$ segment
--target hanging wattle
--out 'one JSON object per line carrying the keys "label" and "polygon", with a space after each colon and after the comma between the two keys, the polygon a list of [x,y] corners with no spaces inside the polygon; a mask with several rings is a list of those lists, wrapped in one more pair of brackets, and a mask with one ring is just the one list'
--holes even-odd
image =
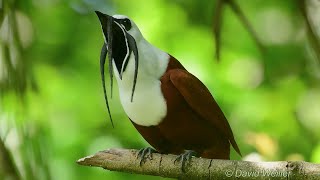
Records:
{"label": "hanging wattle", "polygon": [[[103,89],[105,100],[107,106],[109,117],[113,126],[114,126],[110,110],[105,84],[104,68],[105,64],[106,54],[108,54],[109,64],[109,72],[111,91],[111,96],[112,98],[113,86],[113,62],[114,60],[119,73],[120,79],[122,79],[122,75],[125,70],[132,53],[133,52],[135,63],[134,79],[133,80],[132,93],[130,98],[133,102],[133,98],[137,80],[138,72],[138,59],[139,61],[138,51],[136,43],[134,39],[130,34],[126,32],[124,28],[118,23],[115,20],[112,16],[108,16],[96,11],[97,14],[100,20],[105,23],[102,23],[103,31],[105,38],[105,42],[102,47],[101,51],[100,60],[100,68],[102,81]],[[120,46],[121,46],[120,50],[125,48],[125,53],[119,51],[119,49],[115,49],[117,53],[114,53],[114,46]],[[124,58],[122,58],[121,53],[125,54]]]}

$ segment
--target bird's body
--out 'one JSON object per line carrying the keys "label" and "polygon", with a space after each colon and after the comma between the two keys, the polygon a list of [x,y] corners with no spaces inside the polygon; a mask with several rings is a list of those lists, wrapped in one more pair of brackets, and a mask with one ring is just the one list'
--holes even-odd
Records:
{"label": "bird's body", "polygon": [[[153,46],[149,42],[144,39],[136,25],[131,21],[129,30],[125,25],[121,25],[122,20],[128,17],[117,15],[113,17],[119,26],[123,31],[127,31],[128,35],[124,33],[125,40],[129,35],[134,38],[135,46],[128,47],[131,42],[128,40],[124,41],[127,46],[127,54],[120,63],[116,61],[112,61],[112,65],[119,89],[120,99],[124,110],[135,127],[148,143],[158,151],[162,153],[167,153],[180,154],[187,150],[195,151],[201,157],[221,159],[229,159],[230,149],[230,143],[240,155],[240,151],[234,139],[232,131],[223,113],[205,85],[198,79],[186,70],[175,58]],[[137,49],[138,54],[134,54],[134,50],[130,52],[130,48]],[[135,82],[135,77],[136,69],[138,74]],[[135,87],[133,99],[132,98],[133,91],[132,87]],[[101,15],[97,14],[102,22]],[[105,37],[107,44],[109,39]],[[137,70],[136,68],[137,62],[139,65]]]}

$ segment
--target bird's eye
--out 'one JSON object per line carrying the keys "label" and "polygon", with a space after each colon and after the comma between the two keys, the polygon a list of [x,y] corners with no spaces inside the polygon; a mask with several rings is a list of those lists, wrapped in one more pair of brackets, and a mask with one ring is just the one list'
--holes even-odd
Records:
{"label": "bird's eye", "polygon": [[123,19],[121,22],[121,23],[125,28],[128,32],[131,28],[132,27],[131,24],[130,20],[126,18],[127,19]]}

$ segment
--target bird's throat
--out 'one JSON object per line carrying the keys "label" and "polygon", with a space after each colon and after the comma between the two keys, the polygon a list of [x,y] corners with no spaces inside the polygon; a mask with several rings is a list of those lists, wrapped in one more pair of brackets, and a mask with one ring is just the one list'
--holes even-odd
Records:
{"label": "bird's throat", "polygon": [[[126,71],[124,71],[121,79],[114,62],[113,65],[114,70],[119,89],[120,100],[124,110],[130,119],[137,124],[143,126],[148,126],[155,125],[159,124],[166,114],[167,108],[165,100],[162,92],[161,91],[161,84],[160,80],[162,76],[166,71],[169,61],[169,55],[158,49],[148,43],[144,44],[138,44],[139,54],[139,70],[136,83],[136,87],[133,100],[131,103],[131,93],[133,82],[135,68],[134,65],[134,56],[130,55],[127,66]],[[142,51],[141,48],[145,48]]]}

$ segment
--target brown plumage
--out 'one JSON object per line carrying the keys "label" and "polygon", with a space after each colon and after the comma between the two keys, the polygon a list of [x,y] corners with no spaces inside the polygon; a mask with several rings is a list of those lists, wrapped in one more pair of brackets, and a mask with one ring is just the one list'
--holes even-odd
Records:
{"label": "brown plumage", "polygon": [[219,159],[230,159],[230,143],[241,156],[241,154],[237,144],[235,141],[231,128],[223,113],[205,85],[199,80],[185,69],[174,57],[170,56],[169,64],[165,73],[161,78],[161,89],[166,101],[168,111],[166,116],[159,125],[147,127],[138,125],[132,122],[136,128],[148,143],[161,153],[181,154],[185,150],[192,150],[198,153],[199,157]]}

